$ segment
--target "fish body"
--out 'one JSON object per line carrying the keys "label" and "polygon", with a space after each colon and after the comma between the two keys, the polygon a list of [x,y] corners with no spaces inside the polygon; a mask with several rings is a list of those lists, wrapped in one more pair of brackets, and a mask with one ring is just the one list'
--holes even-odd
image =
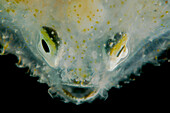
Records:
{"label": "fish body", "polygon": [[2,45],[1,54],[10,53],[15,54],[18,58],[18,67],[28,66],[31,72],[31,76],[38,76],[41,83],[47,83],[50,88],[48,93],[53,97],[60,96],[67,102],[72,102],[78,104],[88,101],[91,101],[100,96],[103,96],[111,87],[118,87],[119,82],[127,78],[132,73],[139,69],[144,63],[155,61],[161,52],[170,47],[170,33],[169,22],[170,18],[169,14],[170,8],[168,0],[97,0],[21,0],[0,0],[0,44]]}

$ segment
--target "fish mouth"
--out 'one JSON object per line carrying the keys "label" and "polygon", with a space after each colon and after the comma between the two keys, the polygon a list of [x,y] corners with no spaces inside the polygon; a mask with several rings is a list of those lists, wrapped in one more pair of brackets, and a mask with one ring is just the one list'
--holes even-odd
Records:
{"label": "fish mouth", "polygon": [[64,94],[65,96],[66,94],[66,97],[70,100],[74,101],[75,103],[75,100],[78,105],[80,102],[81,102],[89,100],[95,99],[95,97],[96,97],[98,93],[98,89],[90,86],[78,86],[74,85],[76,86],[72,85],[64,85],[62,86],[62,90]]}

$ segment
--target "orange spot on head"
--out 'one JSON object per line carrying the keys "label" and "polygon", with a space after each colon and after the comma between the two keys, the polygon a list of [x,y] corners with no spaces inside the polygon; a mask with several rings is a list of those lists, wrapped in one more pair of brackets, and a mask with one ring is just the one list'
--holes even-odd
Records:
{"label": "orange spot on head", "polygon": [[9,9],[6,10],[9,14],[10,10]]}
{"label": "orange spot on head", "polygon": [[161,18],[165,17],[163,16],[165,15],[161,15]]}
{"label": "orange spot on head", "polygon": [[78,23],[80,23],[79,19],[77,22]]}
{"label": "orange spot on head", "polygon": [[153,19],[156,19],[156,17],[153,17]]}
{"label": "orange spot on head", "polygon": [[38,13],[40,11],[38,9],[34,9],[36,10],[34,11]]}
{"label": "orange spot on head", "polygon": [[70,32],[72,31],[68,28],[67,31]]}
{"label": "orange spot on head", "polygon": [[15,10],[14,9],[11,10],[14,14]]}
{"label": "orange spot on head", "polygon": [[100,21],[96,21],[97,25],[99,22]]}
{"label": "orange spot on head", "polygon": [[36,17],[36,14],[33,14],[34,17]]}
{"label": "orange spot on head", "polygon": [[84,32],[86,32],[86,29],[83,29]]}
{"label": "orange spot on head", "polygon": [[79,3],[79,7],[82,7],[81,3],[80,5]]}
{"label": "orange spot on head", "polygon": [[121,1],[122,6],[124,3],[124,1]]}
{"label": "orange spot on head", "polygon": [[71,39],[73,39],[73,36],[70,36]]}

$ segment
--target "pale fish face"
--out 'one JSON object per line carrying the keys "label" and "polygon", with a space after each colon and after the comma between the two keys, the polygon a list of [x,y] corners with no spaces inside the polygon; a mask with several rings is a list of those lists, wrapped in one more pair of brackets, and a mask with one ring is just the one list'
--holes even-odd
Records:
{"label": "pale fish face", "polygon": [[[122,1],[118,0],[68,0],[69,1],[61,0],[47,0],[49,1],[31,0],[20,1],[18,0],[11,0],[7,1],[0,1],[0,5],[2,8],[0,12],[2,16],[0,20],[2,27],[0,27],[0,42],[8,52],[15,54],[21,58],[24,65],[28,66],[35,75],[40,77],[40,82],[46,83],[50,86],[49,93],[53,96],[61,96],[67,101],[79,104],[86,101],[91,101],[99,96],[103,96],[104,92],[112,87],[116,87],[121,79],[125,79],[133,70],[137,70],[143,63],[143,61],[149,61],[145,56],[150,55],[153,57],[159,53],[155,50],[161,46],[153,41],[154,40],[161,35],[169,31],[167,27],[169,24],[168,20],[169,16],[167,15],[169,7],[164,0],[159,1],[155,0],[150,1],[144,0],[126,0]],[[169,41],[169,37],[164,39],[165,41],[159,40],[166,47],[168,46],[167,42]],[[9,37],[13,37],[13,39],[6,40],[7,35]],[[147,45],[150,40],[154,43]],[[154,45],[154,50],[150,48]],[[146,48],[151,51],[150,52],[146,51]],[[167,26],[162,29],[161,26]]]}
{"label": "pale fish face", "polygon": [[[127,33],[123,31],[115,32],[115,33],[110,29],[112,29],[110,25],[110,20],[104,20],[104,16],[109,16],[103,5],[99,1],[95,3],[89,1],[87,2],[82,1],[80,2],[75,2],[71,3],[67,6],[68,8],[64,13],[68,15],[65,17],[66,21],[60,27],[66,28],[63,31],[59,32],[50,26],[42,26],[42,27],[39,33],[39,39],[37,44],[37,48],[39,53],[50,67],[61,71],[59,76],[61,80],[61,88],[60,92],[63,97],[70,99],[79,103],[80,102],[89,100],[97,97],[101,89],[101,85],[103,81],[103,78],[107,78],[107,73],[114,70],[126,57],[128,54],[128,50],[127,46],[129,38]],[[102,28],[102,24],[108,26],[107,30]],[[58,34],[62,34],[61,38]],[[111,34],[107,34],[108,31]]]}
{"label": "pale fish face", "polygon": [[[63,97],[79,102],[88,100],[94,98],[99,93],[100,89],[100,85],[103,81],[103,78],[107,77],[107,72],[113,71],[125,58],[128,54],[128,50],[127,45],[128,39],[129,39],[127,34],[120,32],[107,37],[102,36],[95,39],[95,37],[88,34],[79,36],[67,37],[72,39],[65,40],[60,38],[55,30],[51,28],[43,26],[40,32],[39,39],[37,46],[39,52],[46,62],[50,67],[60,71],[60,77],[62,85],[61,86],[62,91],[61,92]],[[89,37],[92,38],[89,41]]]}

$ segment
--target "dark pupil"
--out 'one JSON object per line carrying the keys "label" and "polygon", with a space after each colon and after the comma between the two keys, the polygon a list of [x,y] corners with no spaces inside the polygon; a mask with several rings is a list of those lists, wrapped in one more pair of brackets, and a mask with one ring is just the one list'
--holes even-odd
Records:
{"label": "dark pupil", "polygon": [[48,46],[46,42],[44,42],[46,41],[42,39],[42,45],[46,53],[49,53],[50,51]]}

